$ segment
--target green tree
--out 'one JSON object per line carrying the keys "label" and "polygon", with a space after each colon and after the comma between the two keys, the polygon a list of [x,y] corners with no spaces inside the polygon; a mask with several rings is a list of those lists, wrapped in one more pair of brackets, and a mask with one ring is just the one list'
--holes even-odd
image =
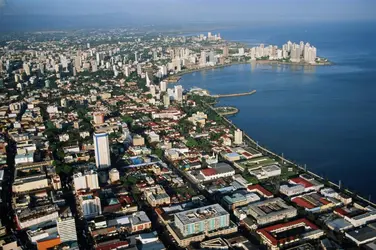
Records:
{"label": "green tree", "polygon": [[125,115],[121,117],[121,120],[129,125],[132,124],[133,120],[134,119],[130,116]]}
{"label": "green tree", "polygon": [[154,149],[154,150],[153,154],[157,155],[161,160],[164,154],[164,151],[162,149],[158,148]]}
{"label": "green tree", "polygon": [[198,146],[198,142],[193,138],[192,137],[188,137],[186,144],[187,147],[192,148],[196,147]]}

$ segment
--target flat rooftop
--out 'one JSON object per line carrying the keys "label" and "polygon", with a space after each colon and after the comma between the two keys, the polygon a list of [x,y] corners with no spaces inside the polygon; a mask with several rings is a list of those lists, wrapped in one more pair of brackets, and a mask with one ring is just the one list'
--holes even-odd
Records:
{"label": "flat rooftop", "polygon": [[347,232],[346,235],[350,236],[351,237],[360,242],[362,242],[376,238],[376,222],[372,223],[370,223],[370,224],[366,226],[361,228],[357,228]]}
{"label": "flat rooftop", "polygon": [[181,212],[175,214],[175,217],[179,219],[184,225],[195,223],[204,220],[221,216],[230,214],[227,211],[218,204],[213,204],[215,205],[211,205],[199,208],[189,210]]}

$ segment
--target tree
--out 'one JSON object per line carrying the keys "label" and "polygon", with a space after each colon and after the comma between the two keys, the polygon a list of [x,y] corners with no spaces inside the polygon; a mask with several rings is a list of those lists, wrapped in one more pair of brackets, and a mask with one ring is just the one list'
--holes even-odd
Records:
{"label": "tree", "polygon": [[158,148],[156,148],[153,153],[159,157],[161,159],[162,159],[164,152],[162,149]]}
{"label": "tree", "polygon": [[198,146],[198,142],[193,138],[192,137],[188,137],[186,144],[187,147],[192,148],[196,147]]}
{"label": "tree", "polygon": [[121,120],[129,125],[133,122],[133,118],[130,116],[125,115],[121,117]]}

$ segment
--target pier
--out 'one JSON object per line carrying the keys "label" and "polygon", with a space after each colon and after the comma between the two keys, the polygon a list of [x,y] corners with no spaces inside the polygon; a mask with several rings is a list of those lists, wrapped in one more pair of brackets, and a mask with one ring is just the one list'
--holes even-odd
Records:
{"label": "pier", "polygon": [[211,97],[218,98],[233,97],[242,96],[251,95],[257,92],[255,91],[257,90],[253,90],[249,92],[240,93],[230,94],[223,94],[215,95],[211,95]]}

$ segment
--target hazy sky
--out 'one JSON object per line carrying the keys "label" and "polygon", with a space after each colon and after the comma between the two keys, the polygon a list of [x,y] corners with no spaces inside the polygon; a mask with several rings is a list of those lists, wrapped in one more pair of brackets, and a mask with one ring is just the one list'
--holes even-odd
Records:
{"label": "hazy sky", "polygon": [[[0,5],[2,18],[6,17],[11,18],[18,17],[17,23],[21,24],[31,16],[40,15],[53,15],[55,19],[79,16],[95,23],[97,16],[108,16],[108,21],[116,16],[118,22],[123,18],[124,22],[130,21],[156,24],[160,23],[209,22],[229,22],[250,21],[265,22],[302,21],[367,20],[376,20],[376,0],[225,0],[104,0],[0,0]],[[49,25],[42,20],[39,20],[41,25]]]}

